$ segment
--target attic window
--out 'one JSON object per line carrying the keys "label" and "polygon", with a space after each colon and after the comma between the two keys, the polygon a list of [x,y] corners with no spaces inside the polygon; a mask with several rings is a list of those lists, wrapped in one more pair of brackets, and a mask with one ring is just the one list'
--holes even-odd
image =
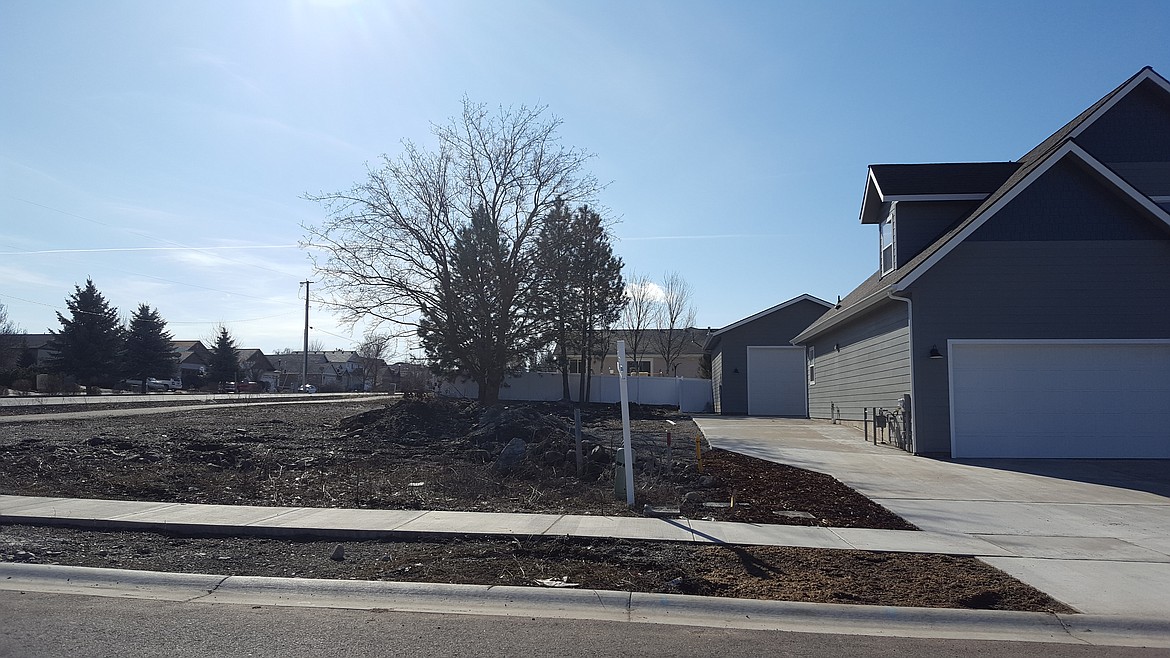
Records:
{"label": "attic window", "polygon": [[886,218],[879,226],[881,253],[881,273],[884,275],[892,271],[895,267],[894,226],[894,211],[892,207],[889,214]]}

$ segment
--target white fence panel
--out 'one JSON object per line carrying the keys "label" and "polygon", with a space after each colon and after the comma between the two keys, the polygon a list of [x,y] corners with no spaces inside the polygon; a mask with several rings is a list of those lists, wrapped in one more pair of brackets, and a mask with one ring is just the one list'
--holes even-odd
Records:
{"label": "white fence panel", "polygon": [[[710,380],[687,378],[630,377],[628,381],[631,403],[675,406],[685,412],[705,412],[713,409],[713,398]],[[506,379],[506,385],[499,391],[502,400],[561,401],[563,387],[561,374],[556,373],[530,372]],[[620,400],[619,377],[608,375],[592,375],[589,401],[601,403],[616,403]],[[460,379],[454,382],[442,382],[439,391],[441,396],[472,399],[478,398],[478,385],[471,380]],[[578,398],[580,375],[570,374],[569,379],[571,397],[575,402]]]}

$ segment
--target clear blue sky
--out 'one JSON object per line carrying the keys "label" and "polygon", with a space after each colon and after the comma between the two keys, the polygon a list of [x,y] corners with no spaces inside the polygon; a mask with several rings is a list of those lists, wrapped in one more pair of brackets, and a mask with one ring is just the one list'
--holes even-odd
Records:
{"label": "clear blue sky", "polygon": [[[609,185],[600,200],[614,218],[617,250],[630,269],[657,277],[674,269],[693,285],[698,325],[723,326],[802,293],[834,300],[877,269],[877,232],[857,220],[867,165],[873,163],[1014,160],[1146,64],[1170,76],[1170,2],[944,2],[714,2],[254,1],[82,2],[5,0],[0,6],[0,298],[13,320],[29,333],[59,328],[54,312],[87,276],[127,317],[141,301],[158,307],[177,338],[205,339],[224,321],[243,346],[272,350],[300,345],[303,308],[297,282],[311,276],[299,225],[321,220],[321,208],[300,198],[303,193],[341,190],[362,177],[365,163],[396,152],[403,138],[430,145],[429,125],[457,114],[462,96],[491,105],[544,104],[563,121],[563,141],[596,153],[590,169]],[[352,331],[314,310],[315,335],[329,348],[350,346]]]}

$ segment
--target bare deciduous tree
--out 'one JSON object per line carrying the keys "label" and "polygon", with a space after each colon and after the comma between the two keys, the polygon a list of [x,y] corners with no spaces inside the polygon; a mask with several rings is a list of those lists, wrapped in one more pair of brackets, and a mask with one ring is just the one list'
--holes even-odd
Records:
{"label": "bare deciduous tree", "polygon": [[658,306],[655,321],[654,346],[663,357],[665,374],[673,375],[695,320],[695,310],[692,304],[692,289],[689,283],[676,272],[667,274],[662,284],[663,297]]}
{"label": "bare deciduous tree", "polygon": [[16,323],[10,320],[6,306],[0,302],[0,368],[12,368],[16,363],[21,350],[21,330]]}
{"label": "bare deciduous tree", "polygon": [[388,353],[393,340],[388,334],[382,333],[368,332],[357,347],[356,353],[361,361],[363,370],[363,387],[367,390],[377,390],[379,376],[381,369],[385,364],[384,360]]}
{"label": "bare deciduous tree", "polygon": [[[501,109],[495,114],[465,98],[462,115],[432,129],[439,145],[432,152],[405,141],[399,158],[384,157],[380,169],[369,169],[366,180],[345,191],[307,197],[322,204],[330,216],[320,227],[306,227],[304,246],[315,251],[315,265],[329,304],[351,322],[369,319],[390,324],[395,338],[415,334],[427,317],[428,359],[446,373],[464,371],[479,383],[481,402],[495,403],[505,374],[534,350],[538,328],[526,306],[531,296],[533,243],[541,222],[559,197],[566,203],[588,202],[600,188],[596,180],[583,169],[591,154],[561,145],[556,134],[561,121],[545,116],[545,107]],[[482,291],[483,308],[467,307],[455,288],[461,282],[454,268],[457,241],[464,238],[479,213],[478,234],[492,233],[493,253],[481,257],[484,285],[505,281],[508,286]]]}
{"label": "bare deciduous tree", "polygon": [[655,321],[658,303],[657,288],[648,276],[634,272],[628,280],[625,290],[626,300],[620,320],[627,339],[627,357],[637,367],[640,357],[648,346],[646,338]]}

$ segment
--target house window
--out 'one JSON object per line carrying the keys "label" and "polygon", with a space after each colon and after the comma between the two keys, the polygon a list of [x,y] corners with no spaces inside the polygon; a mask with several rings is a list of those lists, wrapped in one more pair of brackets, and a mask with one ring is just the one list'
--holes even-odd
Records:
{"label": "house window", "polygon": [[627,374],[632,375],[642,373],[651,374],[651,360],[637,360],[639,361],[627,360]]}
{"label": "house window", "polygon": [[886,219],[879,225],[881,252],[881,272],[883,275],[892,271],[895,267],[894,224],[894,211],[892,207],[890,212]]}
{"label": "house window", "polygon": [[808,358],[807,362],[808,376],[808,382],[810,385],[815,384],[815,347],[811,346],[808,349]]}
{"label": "house window", "polygon": [[571,358],[568,360],[569,370],[569,374],[582,374],[582,360],[579,358]]}

